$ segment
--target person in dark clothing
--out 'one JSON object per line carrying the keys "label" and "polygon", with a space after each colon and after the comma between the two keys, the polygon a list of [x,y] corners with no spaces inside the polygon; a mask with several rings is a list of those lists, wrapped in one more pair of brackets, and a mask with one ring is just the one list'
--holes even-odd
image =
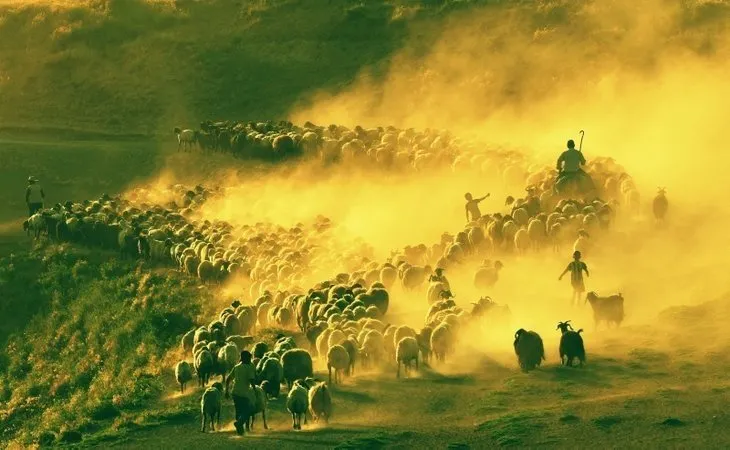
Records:
{"label": "person in dark clothing", "polygon": [[[227,399],[232,395],[235,411],[236,420],[234,423],[237,433],[240,435],[244,434],[245,427],[248,427],[249,419],[253,412],[255,401],[255,383],[256,373],[255,368],[252,363],[252,354],[248,351],[242,351],[240,356],[241,362],[233,367],[226,378],[225,395]],[[229,395],[229,387],[233,380],[233,389]]]}
{"label": "person in dark clothing", "polygon": [[29,217],[36,213],[38,211],[42,209],[45,197],[44,191],[38,182],[37,178],[30,176],[28,179],[28,185],[26,191],[25,199],[29,212]]}
{"label": "person in dark clothing", "polygon": [[573,139],[567,141],[567,149],[560,156],[557,161],[557,167],[558,175],[556,181],[556,188],[559,193],[571,181],[576,183],[583,188],[580,190],[590,190],[595,189],[591,177],[581,168],[586,165],[586,160],[582,152],[576,149]]}

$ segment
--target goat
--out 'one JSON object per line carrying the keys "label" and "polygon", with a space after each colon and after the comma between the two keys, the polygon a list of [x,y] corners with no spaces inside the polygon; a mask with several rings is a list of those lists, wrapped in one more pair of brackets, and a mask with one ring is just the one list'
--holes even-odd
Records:
{"label": "goat", "polygon": [[586,302],[590,302],[594,315],[594,320],[596,328],[601,321],[612,323],[619,327],[624,318],[624,299],[621,293],[607,297],[599,297],[595,292],[591,291],[586,295]]}
{"label": "goat", "polygon": [[585,363],[585,350],[583,340],[580,334],[583,330],[574,331],[568,320],[564,322],[559,322],[556,329],[561,331],[561,338],[559,347],[559,351],[561,360],[561,364],[566,365],[570,367],[574,358],[578,358],[581,366]]}

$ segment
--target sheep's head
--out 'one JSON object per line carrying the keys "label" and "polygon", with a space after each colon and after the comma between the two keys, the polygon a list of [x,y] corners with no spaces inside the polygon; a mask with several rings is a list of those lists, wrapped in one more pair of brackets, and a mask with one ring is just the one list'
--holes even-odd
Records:
{"label": "sheep's head", "polygon": [[515,334],[515,339],[517,340],[523,334],[527,331],[521,328],[522,329],[517,330]]}
{"label": "sheep's head", "polygon": [[666,193],[666,188],[664,187],[659,187],[658,190],[658,195],[660,196],[664,196]]}
{"label": "sheep's head", "polygon": [[593,291],[589,292],[588,292],[586,296],[586,302],[594,303],[597,298],[598,298],[597,294]]}
{"label": "sheep's head", "polygon": [[562,322],[558,323],[556,330],[560,330],[562,334],[564,334],[568,331],[573,329],[571,325],[570,324],[570,320]]}
{"label": "sheep's head", "polygon": [[212,384],[212,387],[220,391],[221,392],[223,392],[223,384],[220,382],[216,382]]}

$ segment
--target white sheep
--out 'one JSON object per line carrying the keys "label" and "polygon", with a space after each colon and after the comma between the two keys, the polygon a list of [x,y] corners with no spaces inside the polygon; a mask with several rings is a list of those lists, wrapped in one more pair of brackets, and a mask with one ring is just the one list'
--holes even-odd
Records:
{"label": "white sheep", "polygon": [[304,424],[307,424],[306,412],[308,408],[308,389],[303,384],[301,380],[296,380],[292,388],[288,393],[286,403],[287,410],[291,413],[293,422],[293,429],[297,430],[297,429],[301,430],[301,417],[304,416]]}
{"label": "white sheep", "polygon": [[316,384],[310,388],[308,394],[309,410],[313,420],[318,421],[321,419],[327,424],[332,415],[332,401],[330,393],[326,383],[321,382]]}
{"label": "white sheep", "polygon": [[206,389],[201,398],[201,431],[205,433],[206,427],[206,423],[209,421],[211,431],[215,431],[214,425],[216,420],[220,429],[220,420],[223,392],[223,386],[221,382],[216,382],[210,387]]}
{"label": "white sheep", "polygon": [[175,369],[175,377],[180,386],[181,393],[184,393],[185,384],[193,379],[193,369],[191,365],[186,361],[181,361],[176,364]]}
{"label": "white sheep", "polygon": [[420,351],[417,340],[413,337],[409,336],[403,338],[398,342],[396,350],[396,361],[398,365],[397,378],[400,378],[400,374],[401,362],[404,366],[406,375],[407,377],[411,363],[415,362],[416,371],[418,369],[418,356]]}
{"label": "white sheep", "polygon": [[191,149],[196,141],[196,135],[194,131],[190,129],[186,129],[182,130],[178,127],[174,127],[174,131],[177,136],[178,142],[178,152],[182,146],[183,149]]}
{"label": "white sheep", "polygon": [[451,326],[446,323],[442,323],[434,329],[430,339],[432,353],[433,353],[437,361],[443,361],[448,353],[450,353],[453,346],[453,334]]}
{"label": "white sheep", "polygon": [[261,413],[263,422],[264,429],[268,430],[268,426],[266,420],[267,398],[265,393],[263,389],[259,386],[255,386],[254,390],[255,396],[255,400],[254,404],[253,409],[249,418],[249,429],[253,428],[254,419],[256,414]]}
{"label": "white sheep", "polygon": [[327,364],[329,375],[329,383],[332,384],[332,370],[335,369],[335,384],[341,383],[342,377],[342,373],[349,367],[350,361],[350,356],[346,349],[340,345],[334,345],[329,350],[327,354]]}

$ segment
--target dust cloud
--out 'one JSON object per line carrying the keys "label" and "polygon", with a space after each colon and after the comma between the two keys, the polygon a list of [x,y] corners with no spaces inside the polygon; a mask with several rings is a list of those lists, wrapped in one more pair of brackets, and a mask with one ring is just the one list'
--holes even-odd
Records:
{"label": "dust cloud", "polygon": [[[579,129],[587,130],[583,149],[587,157],[612,156],[634,177],[643,199],[640,217],[624,218],[584,256],[591,273],[586,287],[603,295],[624,293],[628,325],[656,321],[657,314],[669,306],[701,303],[727,293],[724,270],[730,259],[724,250],[730,242],[725,226],[730,209],[721,199],[722,179],[730,168],[724,123],[730,112],[726,34],[716,34],[714,25],[702,23],[701,6],[654,0],[650,2],[590,2],[576,7],[554,2],[538,2],[538,9],[491,9],[454,16],[438,29],[436,42],[425,56],[417,56],[414,43],[393,56],[389,73],[379,81],[365,69],[351,88],[340,92],[319,92],[289,114],[295,123],[334,124],[448,129],[457,135],[487,143],[504,143],[525,148],[536,163],[552,165],[568,138],[577,139]],[[259,179],[225,172],[215,180],[228,187],[224,197],[205,203],[202,215],[239,224],[267,221],[287,227],[322,214],[337,224],[332,252],[356,238],[372,245],[379,261],[404,245],[434,244],[443,232],[457,233],[464,225],[463,193],[493,194],[482,206],[482,212],[506,212],[503,199],[507,194],[520,195],[522,191],[472,172],[455,174],[449,167],[424,173],[389,173],[344,166],[324,168],[313,163],[271,171]],[[488,347],[510,345],[516,327],[553,333],[557,321],[572,319],[576,326],[592,330],[590,307],[570,308],[570,283],[556,279],[570,260],[571,248],[567,246],[559,252],[528,256],[505,255],[499,283],[488,295],[512,309],[513,321]],[[396,288],[392,294],[393,319],[420,329],[428,307],[424,293],[407,294]],[[458,304],[466,308],[484,294],[472,286],[477,262],[447,272]],[[651,215],[651,201],[658,186],[667,187],[670,209],[668,225],[657,229]],[[497,334],[478,328],[467,330],[475,342],[486,342]]]}

